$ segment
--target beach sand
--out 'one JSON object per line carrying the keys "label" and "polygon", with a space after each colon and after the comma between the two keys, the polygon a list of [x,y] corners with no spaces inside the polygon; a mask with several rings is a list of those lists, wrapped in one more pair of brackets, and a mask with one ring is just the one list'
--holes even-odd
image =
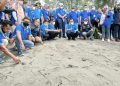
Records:
{"label": "beach sand", "polygon": [[4,64],[0,64],[0,86],[120,86],[120,43],[113,42],[107,43],[109,42],[103,42],[100,40],[91,41],[87,40],[87,41],[78,39],[75,41],[69,41],[65,39],[58,39],[52,41],[46,42],[42,45],[38,45],[33,49],[26,53],[24,57],[20,57],[21,61],[22,59],[22,64],[16,65],[14,63],[12,59],[7,59],[5,63]]}

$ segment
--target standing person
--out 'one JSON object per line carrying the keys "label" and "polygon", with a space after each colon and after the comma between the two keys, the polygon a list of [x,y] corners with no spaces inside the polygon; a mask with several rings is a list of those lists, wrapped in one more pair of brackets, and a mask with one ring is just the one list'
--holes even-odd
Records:
{"label": "standing person", "polygon": [[100,23],[102,26],[102,40],[103,42],[106,38],[109,43],[110,41],[110,32],[111,20],[111,16],[112,16],[110,12],[109,11],[108,6],[104,6],[103,11],[103,15],[102,13]]}
{"label": "standing person", "polygon": [[21,23],[24,18],[25,17],[24,12],[22,5],[23,5],[23,0],[18,0],[18,1],[16,9],[18,17],[18,24],[22,24]]}
{"label": "standing person", "polygon": [[41,3],[37,2],[34,4],[33,11],[33,17],[36,19],[41,23],[43,23],[43,21],[44,21],[42,12],[41,7]]}
{"label": "standing person", "polygon": [[42,9],[42,12],[44,20],[45,21],[49,21],[50,20],[49,13],[48,8],[49,10],[49,5],[47,4],[46,3]]}
{"label": "standing person", "polygon": [[74,22],[74,23],[78,24],[78,15],[76,11],[75,12],[75,8],[72,8],[72,10],[69,14],[69,18],[71,21],[71,18]]}
{"label": "standing person", "polygon": [[90,17],[90,13],[87,5],[85,5],[84,8],[85,9],[81,12],[80,17],[80,24],[83,24],[85,19],[88,19],[89,23],[91,23],[90,20],[91,20]]}
{"label": "standing person", "polygon": [[61,34],[63,37],[64,38],[66,38],[65,33],[65,20],[67,15],[66,14],[63,8],[63,3],[61,3],[60,2],[59,7],[56,12],[57,12],[57,22],[58,20],[59,29],[63,30],[62,31],[62,35],[60,32],[59,38],[61,38]]}
{"label": "standing person", "polygon": [[114,26],[115,36],[115,40],[116,42],[120,42],[120,4],[116,6],[115,5],[114,12]]}
{"label": "standing person", "polygon": [[[0,33],[0,53],[2,51],[4,54],[10,57],[14,60],[16,64],[19,64],[20,63],[20,59],[14,55],[7,49],[8,41],[10,41],[10,34],[12,27],[12,23],[10,21],[6,20],[5,19],[2,23],[2,27]],[[2,57],[1,59],[0,57],[0,63],[4,62],[3,61]],[[12,42],[12,39],[11,40]]]}
{"label": "standing person", "polygon": [[95,29],[95,33],[94,34],[95,38],[98,38],[98,25],[99,21],[98,16],[97,18],[98,13],[95,7],[96,6],[92,6],[90,13],[91,24],[94,29]]}

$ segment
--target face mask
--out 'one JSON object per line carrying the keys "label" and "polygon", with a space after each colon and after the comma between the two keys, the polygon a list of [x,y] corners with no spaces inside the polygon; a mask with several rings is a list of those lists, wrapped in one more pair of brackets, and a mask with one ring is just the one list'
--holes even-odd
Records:
{"label": "face mask", "polygon": [[24,21],[23,23],[24,27],[30,26],[29,25],[29,23],[28,23]]}
{"label": "face mask", "polygon": [[93,7],[92,10],[95,10],[95,7]]}
{"label": "face mask", "polygon": [[62,9],[63,9],[63,6],[59,7]]}
{"label": "face mask", "polygon": [[74,9],[71,10],[74,11]]}
{"label": "face mask", "polygon": [[71,22],[71,26],[72,25],[75,23]]}
{"label": "face mask", "polygon": [[85,26],[88,22],[86,21],[84,22]]}
{"label": "face mask", "polygon": [[53,25],[55,25],[55,22],[53,22]]}
{"label": "face mask", "polygon": [[33,7],[33,10],[35,10],[35,7]]}
{"label": "face mask", "polygon": [[88,10],[86,7],[84,10]]}

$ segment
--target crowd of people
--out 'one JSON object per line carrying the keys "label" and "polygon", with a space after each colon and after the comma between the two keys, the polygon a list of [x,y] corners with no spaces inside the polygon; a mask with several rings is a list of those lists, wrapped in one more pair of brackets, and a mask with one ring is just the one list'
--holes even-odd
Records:
{"label": "crowd of people", "polygon": [[[61,38],[65,38],[69,40],[76,40],[76,38],[79,38],[83,40],[89,40],[100,39],[103,41],[109,41],[107,42],[113,41],[120,42],[120,6],[119,4],[114,7],[114,9],[106,5],[102,8],[97,9],[93,6],[84,5],[83,8],[79,9],[74,7],[72,7],[70,11],[64,8],[64,7],[63,3],[59,3],[59,7],[52,6],[48,6],[50,5],[46,4],[45,3],[43,7],[40,2],[36,1],[35,3],[31,4],[27,1],[19,0],[16,3],[14,0],[10,0],[3,9],[2,9],[5,4],[8,0],[2,0],[0,4],[0,10],[1,8],[0,15],[0,50],[5,54],[13,59],[16,63],[17,64],[21,62],[19,58],[20,56],[24,56],[24,52],[28,50],[33,48],[37,44],[43,44],[43,41],[55,39],[56,37]],[[17,51],[17,56],[13,55],[10,51],[10,50],[14,51]],[[7,49],[9,43],[10,46],[13,45],[15,46],[13,48],[9,50],[8,47]],[[1,54],[0,61],[0,63],[3,63],[4,61]]]}

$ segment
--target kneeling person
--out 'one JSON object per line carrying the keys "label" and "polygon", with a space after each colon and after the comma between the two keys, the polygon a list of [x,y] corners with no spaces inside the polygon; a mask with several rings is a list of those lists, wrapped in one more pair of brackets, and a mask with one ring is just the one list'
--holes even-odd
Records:
{"label": "kneeling person", "polygon": [[[16,64],[20,63],[20,59],[11,53],[7,48],[8,42],[11,41],[12,43],[12,39],[10,39],[10,33],[12,29],[12,23],[9,21],[8,20],[4,20],[2,23],[2,26],[0,32],[0,51],[1,51],[6,55],[12,58],[16,63]],[[0,58],[0,63],[2,63],[2,58]]]}
{"label": "kneeling person", "polygon": [[19,56],[23,55],[23,50],[25,50],[30,49],[34,47],[34,43],[31,41],[33,41],[33,37],[31,33],[31,30],[29,26],[30,22],[29,18],[25,17],[23,20],[23,22],[21,24],[17,25],[13,34],[13,37],[16,37],[16,46],[18,51],[18,55],[21,55]]}
{"label": "kneeling person", "polygon": [[56,36],[62,31],[60,30],[56,30],[54,24],[55,26],[55,20],[52,19],[49,24],[47,21],[46,22],[45,20],[43,25],[41,25],[41,30],[43,39],[46,37],[47,40],[50,40],[56,38],[54,37],[58,37]]}
{"label": "kneeling person", "polygon": [[78,34],[78,24],[75,24],[72,19],[70,21],[69,19],[69,24],[66,25],[66,33],[69,41],[71,38],[74,40],[77,38]]}
{"label": "kneeling person", "polygon": [[94,36],[93,38],[94,30],[90,25],[88,21],[88,19],[85,19],[83,24],[82,25],[82,35],[84,39],[90,38],[88,39],[93,40]]}
{"label": "kneeling person", "polygon": [[41,35],[40,30],[39,24],[40,25],[39,21],[37,19],[33,19],[34,24],[33,25],[31,29],[31,32],[34,38],[33,42],[36,43],[42,43]]}

